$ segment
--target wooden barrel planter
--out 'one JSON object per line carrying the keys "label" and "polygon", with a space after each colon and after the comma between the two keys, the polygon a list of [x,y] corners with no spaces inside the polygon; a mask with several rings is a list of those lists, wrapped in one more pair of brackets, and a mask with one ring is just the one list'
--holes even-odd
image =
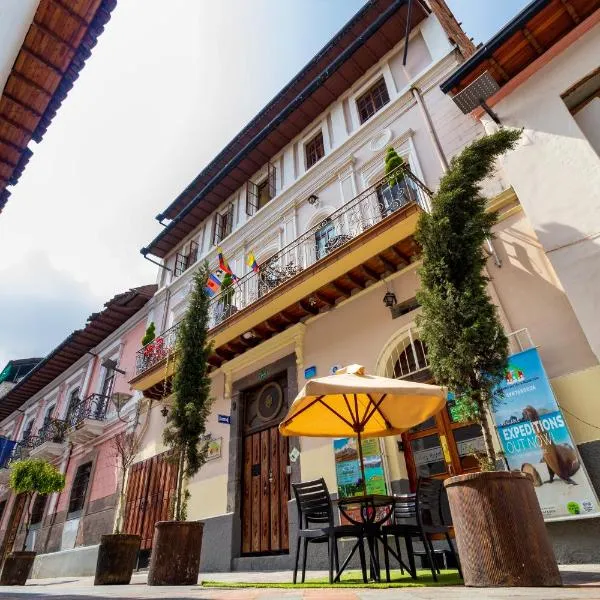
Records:
{"label": "wooden barrel planter", "polygon": [[163,521],[156,523],[148,577],[148,585],[195,585],[198,580],[204,523],[197,521]]}
{"label": "wooden barrel planter", "polygon": [[129,584],[136,564],[141,539],[139,535],[123,534],[106,534],[101,536],[101,541],[99,549],[95,576],[94,585],[125,585]]}
{"label": "wooden barrel planter", "polygon": [[562,585],[560,574],[531,479],[528,475],[517,472],[481,472],[453,477],[445,481],[465,585],[475,587],[542,587]]}
{"label": "wooden barrel planter", "polygon": [[0,585],[8,586],[19,585],[24,586],[29,576],[37,553],[28,551],[17,551],[9,554],[5,559],[0,578]]}

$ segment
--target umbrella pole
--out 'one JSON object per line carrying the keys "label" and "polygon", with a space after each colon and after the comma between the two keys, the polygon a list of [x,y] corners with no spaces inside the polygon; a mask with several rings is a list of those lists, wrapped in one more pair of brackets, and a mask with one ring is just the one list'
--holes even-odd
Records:
{"label": "umbrella pole", "polygon": [[363,495],[367,496],[367,491],[365,474],[364,463],[363,451],[362,446],[361,433],[359,430],[357,433],[357,439],[359,456],[360,466],[362,477]]}

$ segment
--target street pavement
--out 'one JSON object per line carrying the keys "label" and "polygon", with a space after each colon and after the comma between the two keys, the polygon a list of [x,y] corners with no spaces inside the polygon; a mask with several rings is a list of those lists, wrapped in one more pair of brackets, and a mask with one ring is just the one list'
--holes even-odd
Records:
{"label": "street pavement", "polygon": [[[589,599],[600,600],[600,565],[571,565],[561,567],[564,586],[560,588],[505,588],[495,589],[467,588],[460,586],[446,587],[379,589],[259,589],[252,588],[238,589],[205,589],[199,586],[167,587],[151,587],[146,585],[146,573],[135,574],[129,586],[93,586],[93,578],[60,578],[28,581],[25,587],[0,587],[0,599],[35,600],[58,597],[64,600],[81,600],[103,598],[118,600],[154,599],[225,600],[274,600],[280,598],[284,600],[385,600],[398,598],[402,600],[489,600],[502,599],[523,600],[527,599],[546,600]],[[199,580],[250,582],[289,582],[291,573],[287,572],[257,572],[213,573],[201,576]],[[327,576],[325,572],[307,572],[307,579]]]}

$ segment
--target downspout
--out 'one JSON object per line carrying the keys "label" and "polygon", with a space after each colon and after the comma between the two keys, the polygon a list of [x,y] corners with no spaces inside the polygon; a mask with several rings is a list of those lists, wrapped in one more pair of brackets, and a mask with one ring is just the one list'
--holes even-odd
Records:
{"label": "downspout", "polygon": [[410,89],[422,114],[424,120],[431,140],[444,173],[446,173],[449,167],[449,165],[431,119],[431,117],[424,103],[420,91],[414,86]]}

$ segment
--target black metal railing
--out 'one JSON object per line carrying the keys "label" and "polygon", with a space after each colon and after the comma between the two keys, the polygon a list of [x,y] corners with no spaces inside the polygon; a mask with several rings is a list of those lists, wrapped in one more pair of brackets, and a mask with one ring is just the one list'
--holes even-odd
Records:
{"label": "black metal railing", "polygon": [[100,421],[105,420],[110,400],[109,396],[95,393],[90,395],[72,408],[69,412],[66,418],[68,428],[74,428],[78,426],[84,421],[88,419]]}
{"label": "black metal railing", "polygon": [[[239,311],[244,309],[323,259],[328,255],[408,205],[414,204],[428,211],[428,202],[431,192],[420,180],[404,166],[381,179],[274,255],[256,271],[252,271],[239,279],[235,284],[211,299],[209,313],[209,329],[214,328]],[[138,351],[136,357],[136,374],[141,374],[168,356],[174,349],[179,328],[177,324]]]}
{"label": "black metal railing", "polygon": [[50,419],[39,431],[37,436],[33,436],[30,441],[30,446],[32,449],[40,446],[46,442],[61,443],[65,442],[66,438],[66,434],[69,428],[69,424],[66,420]]}
{"label": "black metal railing", "polygon": [[136,374],[139,374],[147,370],[168,356],[174,349],[177,338],[179,323],[178,323],[156,338],[151,342],[142,347],[136,354]]}

